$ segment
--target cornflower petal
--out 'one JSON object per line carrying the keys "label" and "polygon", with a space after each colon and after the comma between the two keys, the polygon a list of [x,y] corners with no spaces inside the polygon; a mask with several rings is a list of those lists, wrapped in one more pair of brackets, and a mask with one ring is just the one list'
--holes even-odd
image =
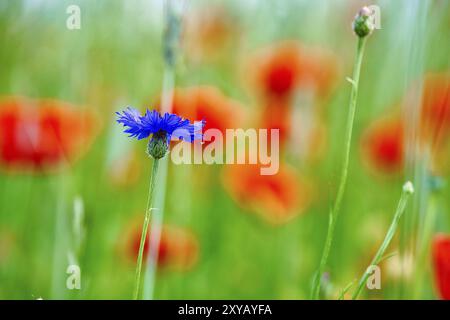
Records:
{"label": "cornflower petal", "polygon": [[173,137],[186,141],[191,142],[202,139],[203,135],[201,132],[205,124],[205,120],[191,124],[189,120],[181,117],[175,114],[165,113],[162,117],[157,110],[147,110],[145,114],[142,117],[137,110],[131,107],[127,107],[127,109],[121,112],[115,112],[118,116],[117,122],[123,125],[125,128],[124,132],[129,134],[129,137],[140,139],[143,139],[160,132],[164,133],[167,140],[168,145]]}

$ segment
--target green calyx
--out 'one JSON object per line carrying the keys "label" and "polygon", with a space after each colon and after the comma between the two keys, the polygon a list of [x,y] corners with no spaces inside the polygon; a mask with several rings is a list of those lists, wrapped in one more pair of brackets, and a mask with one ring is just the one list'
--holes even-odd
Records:
{"label": "green calyx", "polygon": [[147,153],[152,157],[155,159],[160,159],[164,157],[167,153],[169,148],[169,145],[167,139],[167,132],[163,131],[158,131],[160,132],[155,133],[150,140],[147,147]]}

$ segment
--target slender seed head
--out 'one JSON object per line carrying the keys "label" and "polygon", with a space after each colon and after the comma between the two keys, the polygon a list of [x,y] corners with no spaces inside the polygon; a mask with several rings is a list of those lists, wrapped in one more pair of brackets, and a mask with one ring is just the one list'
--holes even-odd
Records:
{"label": "slender seed head", "polygon": [[179,3],[175,1],[168,1],[167,5],[166,16],[166,23],[164,32],[163,37],[163,56],[166,64],[170,67],[174,67],[177,58],[177,54],[179,50],[180,44],[180,38],[182,30],[182,20],[183,8],[182,1],[178,1]]}
{"label": "slender seed head", "polygon": [[155,159],[159,159],[163,158],[167,153],[169,148],[167,133],[167,132],[161,130],[154,134],[153,135],[148,144],[147,149],[147,153],[152,157]]}
{"label": "slender seed head", "polygon": [[371,34],[375,28],[372,11],[367,7],[362,7],[355,17],[354,22],[353,20],[352,26],[353,30],[358,37],[362,38],[367,36]]}

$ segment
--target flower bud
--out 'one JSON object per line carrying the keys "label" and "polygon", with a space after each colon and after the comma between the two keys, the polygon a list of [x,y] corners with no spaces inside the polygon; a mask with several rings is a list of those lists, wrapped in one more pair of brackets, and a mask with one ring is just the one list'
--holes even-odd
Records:
{"label": "flower bud", "polygon": [[414,193],[414,189],[413,185],[411,181],[407,181],[403,186],[403,191],[409,194],[413,194]]}
{"label": "flower bud", "polygon": [[356,16],[352,24],[352,26],[353,30],[358,37],[362,38],[367,36],[371,34],[375,27],[373,19],[372,12],[368,7],[362,7]]}
{"label": "flower bud", "polygon": [[150,140],[147,147],[147,153],[152,157],[155,159],[161,159],[167,154],[169,147],[167,136],[167,133],[164,131],[160,131],[156,133],[155,133]]}

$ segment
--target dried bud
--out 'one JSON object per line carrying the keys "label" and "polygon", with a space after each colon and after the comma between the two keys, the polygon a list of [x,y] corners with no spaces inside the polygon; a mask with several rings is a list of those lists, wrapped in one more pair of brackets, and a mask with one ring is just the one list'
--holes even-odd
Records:
{"label": "dried bud", "polygon": [[362,38],[367,36],[371,34],[375,27],[373,19],[373,14],[371,10],[367,7],[362,7],[364,8],[361,8],[357,15],[356,15],[352,25],[353,30],[356,34],[358,37]]}

